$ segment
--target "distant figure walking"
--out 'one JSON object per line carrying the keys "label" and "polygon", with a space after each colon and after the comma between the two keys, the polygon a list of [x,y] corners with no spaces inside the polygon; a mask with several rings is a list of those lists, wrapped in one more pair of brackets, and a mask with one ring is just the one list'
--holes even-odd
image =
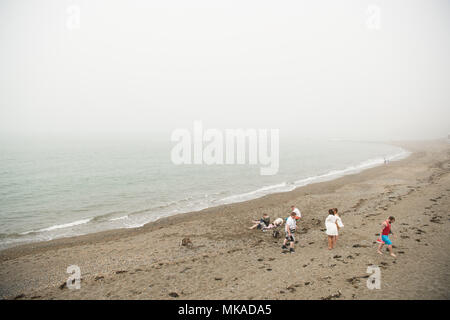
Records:
{"label": "distant figure walking", "polygon": [[335,213],[333,209],[329,209],[329,213],[325,221],[326,231],[326,233],[328,237],[328,249],[330,250],[334,248],[336,244],[336,237],[338,234],[338,227],[337,223],[338,217],[335,216]]}
{"label": "distant figure walking", "polygon": [[390,239],[389,238],[389,234],[394,234],[391,229],[391,225],[394,221],[395,223],[395,218],[391,215],[389,218],[382,223],[382,229],[380,234],[380,238],[376,241],[380,243],[379,244],[377,252],[380,254],[383,254],[381,250],[384,244],[386,244],[387,245],[391,256],[396,257],[396,256],[393,252],[392,247],[392,243]]}

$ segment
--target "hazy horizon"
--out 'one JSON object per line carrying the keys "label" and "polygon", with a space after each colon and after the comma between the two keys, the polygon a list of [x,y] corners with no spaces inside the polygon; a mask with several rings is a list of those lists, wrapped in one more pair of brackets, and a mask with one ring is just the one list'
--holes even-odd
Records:
{"label": "hazy horizon", "polygon": [[178,128],[192,129],[194,120],[202,120],[206,128],[280,128],[280,135],[301,138],[372,140],[431,139],[447,137],[450,131],[450,3],[446,1],[286,1],[145,1],[67,0],[19,1],[3,0],[0,5],[0,134],[4,137],[18,136],[101,137],[153,135],[170,138],[170,132]]}

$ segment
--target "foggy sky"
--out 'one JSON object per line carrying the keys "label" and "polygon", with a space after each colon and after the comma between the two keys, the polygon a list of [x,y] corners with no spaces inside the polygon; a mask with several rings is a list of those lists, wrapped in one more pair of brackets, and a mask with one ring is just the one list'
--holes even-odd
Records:
{"label": "foggy sky", "polygon": [[[152,133],[170,134],[175,128],[192,128],[193,120],[201,120],[207,128],[275,128],[294,137],[315,137],[353,139],[423,139],[445,137],[450,131],[450,4],[448,0],[396,1],[341,1],[179,0],[150,1],[72,0],[0,0],[0,135],[120,135]],[[71,5],[80,8],[80,28],[67,27]],[[368,9],[373,4],[380,9],[379,28],[370,28]]]}

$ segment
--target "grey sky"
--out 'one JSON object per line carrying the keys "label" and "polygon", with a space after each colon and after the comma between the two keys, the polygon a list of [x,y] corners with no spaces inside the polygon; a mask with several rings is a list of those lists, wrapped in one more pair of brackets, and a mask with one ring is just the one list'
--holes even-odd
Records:
{"label": "grey sky", "polygon": [[[60,0],[1,0],[0,5],[0,128],[1,134],[67,134],[84,135],[133,134],[147,132],[169,133],[179,127],[191,128],[194,120],[202,120],[205,127],[230,128],[277,128],[298,138],[315,136],[329,138],[360,139],[410,139],[444,137],[450,132],[450,2],[446,0],[392,1],[252,1],[166,0],[162,1]],[[380,8],[380,29],[368,28],[368,9],[372,4]],[[72,6],[80,7],[80,29],[66,27],[70,14],[66,10]]]}

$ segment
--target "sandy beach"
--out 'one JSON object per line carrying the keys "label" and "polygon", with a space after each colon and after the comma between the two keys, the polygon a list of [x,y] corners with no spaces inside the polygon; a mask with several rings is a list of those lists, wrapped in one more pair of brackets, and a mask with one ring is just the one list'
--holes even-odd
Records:
{"label": "sandy beach", "polygon": [[[450,145],[446,140],[415,142],[395,142],[413,153],[408,158],[334,180],[309,185],[290,192],[274,194],[250,201],[222,206],[165,218],[136,229],[123,229],[18,246],[0,252],[0,296],[4,299],[450,299]],[[298,224],[296,252],[292,254],[281,250],[283,237],[276,239],[268,232],[248,229],[252,220],[260,218],[263,213],[268,213],[272,219],[288,216],[291,203],[301,210],[303,217]],[[386,251],[382,256],[376,253],[376,241],[382,221],[389,216],[395,216],[393,243],[397,258],[390,257]],[[340,233],[337,248],[328,251],[324,223],[328,209],[338,207],[345,226]],[[82,277],[80,290],[71,290],[64,285],[69,275],[66,270],[69,265],[79,265]],[[369,290],[366,285],[367,266],[378,265],[381,270],[381,289]],[[186,236],[193,242],[193,247],[180,246],[180,242]]]}

